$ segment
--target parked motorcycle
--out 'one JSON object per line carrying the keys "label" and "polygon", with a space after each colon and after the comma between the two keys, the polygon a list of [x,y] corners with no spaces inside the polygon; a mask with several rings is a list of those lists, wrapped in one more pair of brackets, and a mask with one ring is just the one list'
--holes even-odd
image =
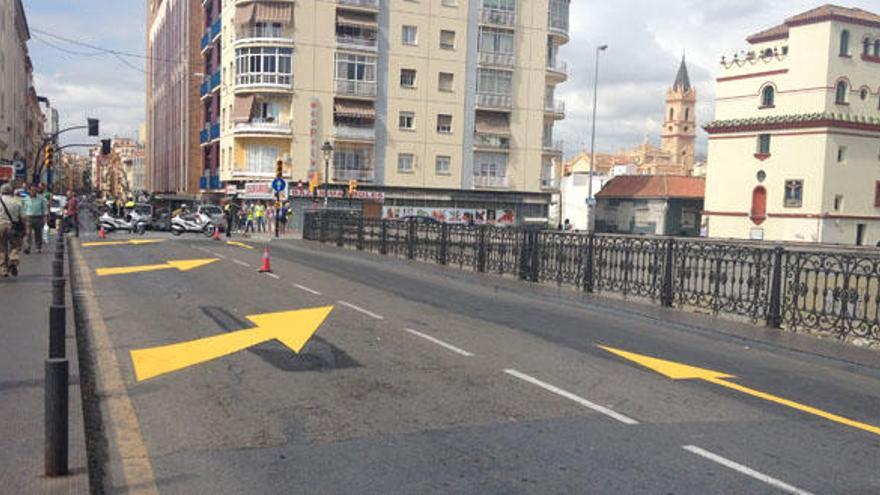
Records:
{"label": "parked motorcycle", "polygon": [[144,235],[149,223],[149,217],[142,215],[136,211],[131,211],[123,217],[117,217],[113,216],[108,212],[103,213],[98,220],[99,227],[103,227],[106,232],[121,231],[126,231],[140,235]]}
{"label": "parked motorcycle", "polygon": [[190,232],[203,234],[207,237],[213,236],[217,226],[213,222],[210,217],[197,213],[192,214],[178,215],[173,217],[171,221],[171,233],[176,236]]}

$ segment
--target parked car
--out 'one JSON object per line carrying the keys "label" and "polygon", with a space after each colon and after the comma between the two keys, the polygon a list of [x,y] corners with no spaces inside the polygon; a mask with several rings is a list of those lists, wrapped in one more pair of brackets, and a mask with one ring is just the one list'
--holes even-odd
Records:
{"label": "parked car", "polygon": [[197,206],[196,212],[211,219],[212,223],[223,232],[225,228],[225,221],[223,209],[219,206],[214,204],[202,204]]}
{"label": "parked car", "polygon": [[63,218],[63,214],[67,203],[67,197],[62,195],[53,195],[50,202],[49,223],[50,228],[54,228],[57,222],[57,220]]}

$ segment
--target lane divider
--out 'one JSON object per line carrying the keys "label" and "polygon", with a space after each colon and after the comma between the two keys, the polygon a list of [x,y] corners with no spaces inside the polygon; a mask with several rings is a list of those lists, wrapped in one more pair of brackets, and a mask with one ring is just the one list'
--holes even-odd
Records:
{"label": "lane divider", "polygon": [[453,345],[431,336],[415,330],[408,328],[404,328],[404,331],[424,339],[447,349],[451,351],[466,357],[472,357],[475,355],[468,351],[462,349]]}
{"label": "lane divider", "polygon": [[237,259],[232,259],[232,262],[244,267],[250,267],[250,265],[248,263],[241,261]]}
{"label": "lane divider", "polygon": [[293,287],[294,287],[309,293],[320,296],[321,292],[315,290],[305,286],[296,283],[292,283]]}
{"label": "lane divider", "polygon": [[745,466],[701,448],[693,445],[688,445],[681,447],[685,450],[745,475],[767,484],[787,493],[795,495],[812,495],[811,493],[788,484],[770,476],[754,470]]}
{"label": "lane divider", "polygon": [[270,272],[263,272],[264,274],[277,280],[281,278],[280,276],[274,273]]}
{"label": "lane divider", "polygon": [[617,412],[609,408],[592,402],[574,394],[513,369],[505,369],[504,372],[510,375],[537,386],[558,395],[573,401],[587,408],[612,418],[622,423],[629,425],[637,425],[639,422],[627,416]]}
{"label": "lane divider", "polygon": [[349,308],[362,313],[372,318],[379,320],[384,320],[384,317],[365,309],[345,301],[339,300],[338,303]]}

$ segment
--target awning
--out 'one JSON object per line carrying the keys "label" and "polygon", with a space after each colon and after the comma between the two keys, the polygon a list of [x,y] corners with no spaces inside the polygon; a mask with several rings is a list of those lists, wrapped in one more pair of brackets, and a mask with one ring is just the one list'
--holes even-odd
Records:
{"label": "awning", "polygon": [[247,4],[237,6],[235,11],[234,22],[237,25],[241,25],[250,23],[253,19],[256,4],[252,2]]}
{"label": "awning", "polygon": [[376,15],[372,13],[364,12],[347,11],[343,10],[337,10],[337,16],[336,18],[337,24],[364,27],[377,28],[378,25]]}
{"label": "awning", "polygon": [[337,99],[334,103],[334,113],[340,116],[370,119],[375,119],[375,109],[371,101],[347,100]]}
{"label": "awning", "polygon": [[254,14],[254,22],[271,22],[290,23],[292,18],[293,10],[292,4],[288,3],[272,2],[265,3],[261,2],[256,4],[256,8]]}
{"label": "awning", "polygon": [[250,95],[246,96],[236,96],[234,102],[232,117],[232,122],[246,122],[250,120],[250,116],[255,97],[254,95]]}
{"label": "awning", "polygon": [[510,127],[508,114],[503,113],[481,112],[477,112],[475,122],[475,132],[481,134],[504,135],[502,136],[510,135]]}

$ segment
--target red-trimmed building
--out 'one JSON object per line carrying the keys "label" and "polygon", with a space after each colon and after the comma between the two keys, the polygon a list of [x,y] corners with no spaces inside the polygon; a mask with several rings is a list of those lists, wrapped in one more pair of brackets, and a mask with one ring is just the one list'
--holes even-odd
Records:
{"label": "red-trimmed building", "polygon": [[748,49],[723,56],[716,88],[716,120],[705,126],[710,138],[704,223],[710,237],[869,245],[880,241],[880,15],[859,9],[825,5],[786,19],[784,23],[747,37]]}
{"label": "red-trimmed building", "polygon": [[663,175],[625,175],[612,178],[597,195],[595,230],[601,233],[616,233],[685,236],[696,236],[700,235],[701,215],[705,190],[705,179],[698,177]]}

